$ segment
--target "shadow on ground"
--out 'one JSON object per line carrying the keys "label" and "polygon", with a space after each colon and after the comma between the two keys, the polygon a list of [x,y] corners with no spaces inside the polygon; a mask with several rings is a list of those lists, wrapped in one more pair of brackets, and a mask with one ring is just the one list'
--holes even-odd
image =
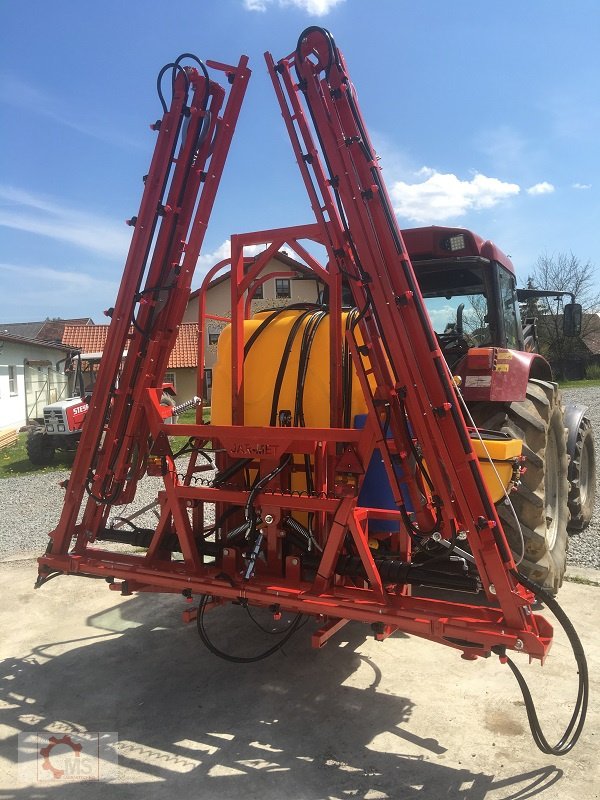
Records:
{"label": "shadow on ground", "polygon": [[[442,757],[458,732],[449,726],[447,742],[417,737],[407,727],[414,707],[409,697],[378,691],[380,676],[377,666],[357,650],[364,641],[365,626],[350,625],[321,651],[310,650],[311,623],[302,628],[286,647],[269,659],[249,665],[234,664],[216,658],[203,647],[192,626],[182,626],[173,610],[181,605],[178,598],[137,596],[89,619],[92,636],[68,644],[56,642],[36,649],[23,659],[7,659],[0,664],[3,699],[2,722],[18,731],[51,730],[59,735],[71,731],[117,731],[119,738],[119,763],[122,770],[118,789],[96,783],[40,784],[0,793],[0,798],[75,800],[103,797],[112,790],[121,798],[187,797],[276,800],[319,800],[323,798],[454,798],[520,800],[539,795],[561,778],[562,772],[552,765],[495,781],[494,776],[444,765]],[[273,639],[257,630],[239,606],[212,611],[206,625],[221,648],[246,654],[271,646]],[[16,733],[3,743],[4,754],[12,763],[17,761]],[[418,676],[398,676],[397,685],[407,691]],[[394,746],[373,748],[374,739],[391,738]]]}

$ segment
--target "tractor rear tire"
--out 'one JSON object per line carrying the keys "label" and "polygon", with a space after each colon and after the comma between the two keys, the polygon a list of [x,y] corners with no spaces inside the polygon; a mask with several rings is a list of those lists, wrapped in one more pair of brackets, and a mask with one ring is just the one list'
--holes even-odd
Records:
{"label": "tractor rear tire", "polygon": [[591,422],[587,416],[583,416],[578,428],[574,454],[569,465],[568,474],[570,488],[568,502],[571,517],[569,525],[569,531],[581,531],[588,525],[592,517],[594,510],[596,483],[596,470],[594,444],[594,436]]}
{"label": "tractor rear tire", "polygon": [[31,463],[36,466],[47,466],[53,462],[55,453],[55,448],[48,436],[43,428],[39,428],[30,432],[27,439],[26,446],[28,457]]}
{"label": "tractor rear tire", "polygon": [[471,403],[470,410],[475,422],[479,427],[502,432],[522,440],[526,470],[517,491],[510,497],[517,519],[507,500],[498,502],[497,508],[508,542],[513,552],[518,570],[553,594],[560,588],[566,567],[568,540],[569,506],[568,462],[563,410],[557,384],[531,378],[528,384],[525,400],[511,403]]}

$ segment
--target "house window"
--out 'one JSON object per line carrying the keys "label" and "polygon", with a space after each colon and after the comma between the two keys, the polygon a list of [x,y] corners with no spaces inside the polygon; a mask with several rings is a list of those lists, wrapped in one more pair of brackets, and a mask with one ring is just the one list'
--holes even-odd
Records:
{"label": "house window", "polygon": [[261,284],[254,287],[253,298],[254,299],[256,300],[260,299],[264,299],[264,291],[263,293],[264,284],[261,283]]}
{"label": "house window", "polygon": [[290,279],[281,279],[277,278],[276,281],[276,298],[291,298]]}
{"label": "house window", "polygon": [[208,344],[211,345],[217,345],[220,333],[221,332],[209,332],[208,335]]}
{"label": "house window", "polygon": [[9,388],[9,392],[10,396],[14,396],[18,395],[18,388],[16,368],[15,366],[10,366],[9,364],[8,368]]}
{"label": "house window", "polygon": [[163,379],[163,383],[171,383],[176,391],[176,373],[174,372],[166,372]]}

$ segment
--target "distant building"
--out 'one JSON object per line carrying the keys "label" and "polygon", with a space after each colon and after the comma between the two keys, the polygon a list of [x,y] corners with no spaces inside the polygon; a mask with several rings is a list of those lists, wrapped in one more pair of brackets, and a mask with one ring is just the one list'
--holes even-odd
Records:
{"label": "distant building", "polygon": [[[261,277],[275,273],[288,272],[288,277],[274,277],[268,279],[258,287],[251,304],[251,310],[253,314],[266,309],[277,308],[296,303],[317,303],[323,287],[316,277],[314,272],[283,252],[278,252],[263,268]],[[231,318],[231,281],[230,270],[212,281],[207,289],[206,304],[206,313],[214,316]],[[205,380],[208,398],[212,384],[212,372],[217,356],[217,345],[220,333],[228,323],[220,321],[208,319],[206,323],[206,337],[204,346],[205,358]],[[199,306],[199,290],[191,294],[184,317],[184,322],[198,322]]]}
{"label": "distant building", "polygon": [[589,367],[600,364],[600,315],[596,313],[583,313],[582,318],[581,335],[577,338],[571,339],[563,337],[563,314],[556,315],[548,314],[538,316],[536,320],[537,332],[540,345],[540,351],[547,357],[559,379],[570,380],[578,380],[584,378]]}
{"label": "distant building", "polygon": [[[293,303],[318,302],[322,288],[314,273],[301,263],[280,252],[271,259],[262,271],[262,276],[273,275],[258,287],[251,305],[252,314],[265,309],[282,307]],[[197,394],[199,291],[194,291],[191,295],[179,330],[175,346],[170,356],[163,382],[174,384],[178,402],[182,402]],[[62,336],[62,345],[87,353],[102,353],[105,347],[109,325],[89,325],[86,320],[85,324],[65,324]],[[230,271],[211,281],[207,291],[206,310],[208,314],[227,319],[231,317]],[[227,321],[207,320],[205,347],[205,398],[210,400],[213,367],[216,360],[218,338]],[[284,278],[274,273],[286,273]]]}
{"label": "distant building", "polygon": [[64,329],[66,325],[80,325],[93,326],[95,322],[90,318],[77,318],[75,319],[64,319],[48,320],[37,322],[0,323],[0,332],[11,334],[22,337],[22,338],[40,340],[46,342],[53,342],[62,343]]}
{"label": "distant building", "polygon": [[28,420],[42,419],[43,415],[43,407],[48,404],[67,397],[69,393],[68,380],[64,373],[64,363],[72,349],[57,342],[43,342],[36,339],[4,332],[0,328],[0,428],[13,427],[17,429],[25,425]]}
{"label": "distant building", "polygon": [[[173,384],[177,393],[178,402],[182,402],[196,395],[196,384],[198,328],[196,324],[182,324],[179,329],[175,345],[169,359],[167,371],[162,381]],[[64,330],[63,337],[63,344],[71,348],[79,350],[83,353],[100,353],[104,350],[109,329],[109,325],[82,326],[78,325],[67,325]]]}

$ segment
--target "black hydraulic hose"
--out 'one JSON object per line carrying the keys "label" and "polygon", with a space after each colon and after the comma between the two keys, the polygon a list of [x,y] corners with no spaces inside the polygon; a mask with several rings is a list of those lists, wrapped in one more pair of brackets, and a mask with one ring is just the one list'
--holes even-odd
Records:
{"label": "black hydraulic hose", "polygon": [[[448,562],[445,569],[432,569],[429,561],[421,563],[407,562],[395,557],[379,557],[375,554],[373,558],[375,566],[383,582],[396,585],[405,584],[478,594],[481,589],[480,580],[475,576],[464,572],[462,568],[458,562]],[[340,555],[336,563],[335,572],[340,575],[369,580],[361,557],[349,555]],[[312,563],[308,558],[304,558],[303,562],[307,567]]]}
{"label": "black hydraulic hose", "polygon": [[[320,147],[321,153],[326,166],[330,185],[334,193],[334,195],[344,230],[348,237],[348,242],[350,246],[356,266],[359,272],[359,276],[349,274],[340,267],[340,271],[352,280],[365,279],[366,275],[362,268],[359,257],[350,233],[342,201],[336,188],[338,180],[337,176],[334,176],[332,168],[327,155],[327,151],[323,144],[319,128],[316,122],[312,106],[307,92],[304,91],[305,100]],[[302,88],[302,81],[297,62],[296,67],[300,85]],[[331,35],[323,29],[317,28],[325,33],[331,38]]]}
{"label": "black hydraulic hose", "polygon": [[[370,170],[374,181],[380,190],[378,194],[383,211],[398,254],[404,257],[406,255],[401,238],[398,233],[396,219],[387,197],[378,167],[374,166]],[[440,361],[436,360],[435,364],[448,401],[451,403],[453,417],[466,452],[470,452],[471,444],[467,440],[463,431],[462,419],[451,394],[449,384],[450,380]],[[361,136],[362,149],[366,159],[371,162],[375,160],[375,153],[368,148],[368,135],[364,128],[360,114],[356,106],[352,92],[347,92],[350,109]],[[429,347],[432,352],[437,348],[437,342],[432,333],[427,314],[422,301],[417,301],[415,306],[427,338]],[[477,469],[472,462],[471,467],[474,479],[477,484],[489,517],[493,517],[493,510],[487,498],[487,493]],[[402,264],[406,280],[416,298],[420,297],[420,293],[410,273],[407,261],[403,258]],[[422,473],[429,488],[433,491],[433,487],[422,460],[416,451],[412,443],[412,437],[408,437],[413,453],[417,459]],[[496,536],[497,543],[505,560],[509,560],[510,556],[501,537]],[[382,333],[383,346],[388,350],[385,338]]]}
{"label": "black hydraulic hose", "polygon": [[[563,628],[571,644],[579,671],[579,685],[575,708],[566,730],[556,745],[550,745],[542,732],[531,695],[522,675],[512,660],[505,655],[505,648],[495,648],[506,660],[517,680],[522,691],[530,726],[535,743],[546,754],[558,756],[564,755],[571,750],[579,738],[584,725],[587,710],[589,691],[589,682],[587,664],[584,651],[578,636],[571,622],[554,598],[541,587],[519,573],[514,572],[515,576],[520,583],[531,591],[548,606],[555,615]],[[331,35],[323,29],[314,27],[305,30],[298,41],[296,55],[298,76],[301,80],[297,64],[302,61],[301,44],[305,37],[316,29],[322,32],[328,44],[330,56],[328,65],[324,68],[327,79],[332,64],[333,54],[337,52]],[[406,255],[397,231],[395,219],[384,192],[379,194],[386,219],[397,250],[401,256]],[[367,159],[373,160],[373,155],[368,146],[368,139],[355,104],[352,92],[347,92],[350,108],[361,136],[361,149]],[[332,180],[332,186],[344,228],[349,237],[349,241],[358,269],[362,271],[347,223],[339,195]],[[420,465],[427,484],[432,488],[429,476],[422,466],[422,459],[412,444],[412,437],[408,431],[408,439],[411,444],[411,448]],[[381,189],[382,183],[378,168],[372,167],[371,173],[376,185]],[[317,127],[315,126],[321,147],[329,172],[330,178],[334,180]],[[431,336],[428,325],[424,325],[432,352],[436,346]],[[417,310],[422,321],[425,316],[422,304],[417,303]],[[407,264],[403,263],[406,278],[412,283],[408,274]],[[305,91],[308,107],[314,124],[314,117]],[[384,347],[389,353],[385,337],[381,336]],[[366,285],[365,292],[371,301],[370,293]]]}
{"label": "black hydraulic hose", "polygon": [[291,304],[280,308],[272,310],[272,313],[262,321],[249,338],[245,344],[244,349],[244,359],[248,356],[249,351],[266,328],[280,315],[291,310],[302,310],[317,309],[322,308],[318,305],[314,304]]}
{"label": "black hydraulic hose", "polygon": [[300,35],[297,44],[295,55],[296,70],[298,79],[301,80],[301,77],[299,73],[298,66],[304,59],[301,49],[303,41],[312,33],[317,32],[321,33],[326,41],[328,49],[328,65],[323,67],[326,77],[329,78],[329,74],[335,59],[336,66],[340,67],[339,54],[332,35],[327,29],[319,26],[308,26]]}
{"label": "black hydraulic hose", "polygon": [[574,746],[580,737],[586,718],[589,695],[589,680],[587,663],[582,644],[572,623],[555,598],[539,585],[515,570],[513,576],[547,606],[555,616],[569,639],[578,668],[578,691],[574,711],[564,733],[555,745],[550,745],[543,733],[539,722],[532,697],[524,677],[511,659],[506,654],[506,649],[502,647],[493,648],[496,653],[506,660],[517,681],[522,692],[530,727],[536,746],[545,754],[559,756],[567,754]]}
{"label": "black hydraulic hose", "polygon": [[269,426],[275,426],[277,421],[278,407],[281,390],[292,348],[299,330],[302,325],[312,312],[306,311],[298,316],[294,322],[288,335],[281,358],[275,382],[273,394],[271,412]]}
{"label": "black hydraulic hose", "polygon": [[[353,378],[352,359],[350,358],[349,347],[347,337],[345,337],[342,355],[342,399],[343,409],[342,414],[343,426],[347,428],[351,427],[352,388]],[[353,332],[360,315],[357,308],[353,308],[348,313],[346,319],[346,332]]]}
{"label": "black hydraulic hose", "polygon": [[399,394],[399,400],[402,414],[401,416],[403,423],[404,430],[406,438],[412,453],[417,463],[430,491],[434,492],[434,486],[425,466],[424,461],[421,454],[417,448],[413,440],[412,433],[410,430],[407,418],[406,407],[403,399]]}
{"label": "black hydraulic hose", "polygon": [[288,533],[297,534],[298,538],[302,541],[304,549],[310,549],[312,542],[312,538],[309,530],[300,523],[292,516],[287,516],[282,521],[282,528]]}
{"label": "black hydraulic hose", "polygon": [[240,459],[234,462],[227,468],[217,473],[213,481],[213,486],[217,488],[231,479],[238,471],[252,463],[253,459],[251,458],[243,458],[245,459]]}
{"label": "black hydraulic hose", "polygon": [[305,426],[303,405],[304,397],[304,386],[308,369],[311,351],[318,328],[327,315],[325,311],[320,311],[314,313],[308,320],[304,328],[300,351],[294,413],[293,425]]}
{"label": "black hydraulic hose", "polygon": [[173,83],[178,70],[183,74],[186,85],[186,95],[189,88],[189,79],[183,67],[179,64],[175,62],[171,62],[163,66],[158,75],[157,80],[157,93],[164,113],[167,113],[168,109],[162,90],[162,80],[166,72],[171,68],[173,68]]}
{"label": "black hydraulic hose", "polygon": [[[328,315],[324,310],[312,314],[304,328],[300,351],[293,422],[294,426],[305,427],[304,408],[303,409],[305,383],[312,346],[319,326]],[[306,488],[309,493],[314,492],[314,484],[309,454],[304,454],[304,460],[306,483]],[[309,520],[312,521],[312,514],[309,512]]]}
{"label": "black hydraulic hose", "polygon": [[[404,404],[400,395],[398,395],[400,401],[401,413],[401,418],[404,428],[405,438],[409,444],[410,449],[424,476],[432,493],[434,492],[434,487],[425,468],[422,457],[415,445],[409,428]],[[403,521],[407,528],[410,534],[423,537],[429,536],[439,530],[440,523],[439,506],[437,502],[435,504],[436,513],[434,523],[431,529],[425,531],[418,528],[410,518],[404,503],[400,501],[399,508]],[[389,461],[394,461],[392,456],[387,445],[387,433],[386,429],[389,424],[389,414],[388,419],[383,429],[384,436],[382,444],[387,448]]]}
{"label": "black hydraulic hose", "polygon": [[204,623],[204,616],[210,595],[204,595],[200,598],[200,602],[197,613],[197,627],[198,633],[202,641],[209,650],[215,655],[230,662],[237,663],[253,663],[265,659],[281,649],[299,628],[303,614],[297,614],[287,631],[277,643],[262,653],[255,656],[243,657],[229,654],[219,649],[208,636]]}
{"label": "black hydraulic hose", "polygon": [[[208,105],[210,80],[206,68],[197,56],[189,53],[183,53],[171,64],[166,65],[159,74],[157,82],[159,98],[166,114],[167,110],[161,88],[162,77],[169,67],[173,67],[173,82],[178,69],[184,74],[186,85],[186,97],[189,92],[190,84],[189,78],[185,70],[179,62],[186,57],[193,60],[200,66],[205,78],[205,89],[202,108],[205,112]],[[162,309],[153,308],[144,327],[140,326],[134,315],[131,322],[143,337],[144,347],[138,357],[131,383],[135,384],[144,359],[146,354],[146,348],[156,321],[156,316]],[[197,141],[194,148],[190,148],[188,160],[185,166],[183,179],[177,205],[181,206],[189,177],[191,173],[198,149],[207,135],[210,125],[209,117],[205,117],[200,128]],[[154,300],[158,302],[161,291],[171,292],[174,286],[163,285],[159,282],[157,286],[145,289],[140,293],[138,285],[138,296],[146,294],[152,294]],[[170,253],[177,233],[177,225],[172,223],[166,253]],[[131,402],[128,402],[122,430],[126,430],[132,410]],[[161,267],[161,281],[167,277],[167,271],[172,268],[166,259]],[[114,466],[119,453],[118,448],[114,454],[110,468]],[[154,218],[154,227],[156,226],[158,214]],[[181,145],[183,149],[185,138],[184,134]],[[179,137],[175,138],[175,148]],[[182,121],[180,117],[179,126],[181,127]],[[146,254],[146,262],[150,250]],[[118,496],[120,488],[115,492]]]}
{"label": "black hydraulic hose", "polygon": [[269,473],[256,482],[255,483],[251,490],[245,506],[245,516],[247,520],[254,519],[251,516],[251,508],[254,499],[264,486],[268,484],[271,480],[282,472],[289,463],[292,457],[291,453],[284,458],[280,464]]}
{"label": "black hydraulic hose", "polygon": [[200,68],[204,76],[206,83],[202,109],[206,110],[208,105],[210,81],[207,69],[203,62],[195,55],[191,53],[183,53],[174,61],[173,67],[181,69],[181,61],[186,58],[195,62]]}

